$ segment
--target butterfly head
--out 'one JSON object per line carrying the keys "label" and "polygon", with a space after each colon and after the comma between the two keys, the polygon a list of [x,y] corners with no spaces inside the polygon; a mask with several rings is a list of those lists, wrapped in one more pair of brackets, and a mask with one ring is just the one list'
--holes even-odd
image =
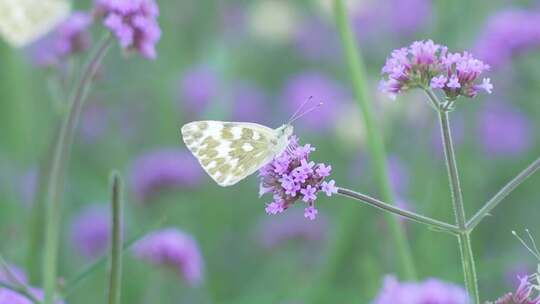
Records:
{"label": "butterfly head", "polygon": [[292,136],[294,131],[294,127],[290,124],[284,124],[281,126],[276,130],[279,138],[283,138],[288,140],[290,136]]}

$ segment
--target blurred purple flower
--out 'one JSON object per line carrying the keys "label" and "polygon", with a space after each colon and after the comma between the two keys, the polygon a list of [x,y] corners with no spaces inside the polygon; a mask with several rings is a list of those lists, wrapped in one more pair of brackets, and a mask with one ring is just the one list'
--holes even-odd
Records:
{"label": "blurred purple flower", "polygon": [[393,155],[388,158],[388,163],[389,179],[392,186],[393,190],[396,194],[401,195],[405,194],[408,189],[409,183],[409,173],[405,165],[399,157],[395,155]]}
{"label": "blurred purple flower", "polygon": [[63,60],[72,55],[85,52],[90,47],[91,39],[89,28],[92,23],[92,18],[88,13],[80,11],[76,11],[57,27],[53,33],[39,40],[30,47],[34,64],[41,66],[53,66],[58,64]]}
{"label": "blurred purple flower", "polygon": [[478,132],[479,140],[488,156],[513,156],[518,155],[528,150],[532,144],[532,136],[533,127],[531,122],[524,113],[509,104],[498,102],[491,102],[486,104],[484,109],[478,113]]}
{"label": "blurred purple flower", "polygon": [[260,88],[254,85],[246,83],[238,84],[234,89],[233,94],[232,119],[236,121],[247,121],[263,123],[268,122],[269,118],[268,112],[266,107],[267,97],[264,91]]}
{"label": "blurred purple flower", "polygon": [[180,90],[180,96],[179,100],[181,104],[189,114],[199,114],[204,111],[208,104],[216,98],[219,93],[220,87],[220,81],[217,74],[207,66],[195,66],[185,72],[181,79]]}
{"label": "blurred purple flower", "polygon": [[203,279],[203,258],[196,240],[191,236],[181,230],[174,228],[168,228],[150,233],[134,245],[134,251],[136,256],[150,263],[167,267],[170,267],[183,277],[190,286],[199,286]]}
{"label": "blurred purple flower", "polygon": [[[16,292],[9,289],[0,287],[0,304],[32,304],[32,301],[28,299],[24,296]],[[16,283],[9,279],[9,275],[5,273],[4,267],[0,267],[0,282],[12,285],[20,282],[28,285],[28,280],[26,275],[24,271],[18,267],[14,265],[9,265],[11,272],[16,278]],[[44,294],[42,290],[31,286],[29,286],[29,290],[37,299],[42,301],[44,297]],[[55,304],[62,304],[65,302],[58,300]]]}
{"label": "blurred purple flower", "polygon": [[367,39],[379,38],[388,33],[394,33],[400,35],[411,35],[418,31],[427,24],[432,14],[432,8],[430,0],[389,0],[385,1],[374,1],[369,8],[361,10],[353,18],[353,23],[359,38],[362,39],[369,38]]}
{"label": "blurred purple flower", "polygon": [[168,149],[161,149],[152,151],[142,155],[133,162],[130,179],[132,187],[139,198],[145,201],[165,187],[183,187],[188,188],[196,186],[201,180],[202,176],[200,168],[195,159],[186,151],[173,148]]}
{"label": "blurred purple flower", "polygon": [[299,221],[298,218],[304,215],[296,209],[276,218],[262,220],[258,235],[258,240],[264,248],[271,249],[279,246],[289,241],[293,241],[302,240],[310,242],[321,242],[325,240],[328,227],[327,219],[321,215],[317,221]]}
{"label": "blurred purple flower", "polygon": [[95,143],[98,138],[105,134],[108,125],[107,114],[107,109],[103,104],[95,102],[89,102],[86,106],[81,116],[81,120],[80,125],[81,135],[83,139],[87,143]]}
{"label": "blurred purple flower", "polygon": [[[397,94],[404,92],[410,89],[429,87],[441,90],[445,93],[447,99],[454,100],[459,96],[474,97],[481,91],[491,93],[493,88],[489,78],[484,78],[478,84],[479,76],[490,67],[467,52],[459,53],[448,53],[448,47],[436,44],[431,40],[426,41],[415,41],[409,47],[393,50],[382,69],[383,79],[380,83],[380,90],[388,94],[391,98],[395,98]],[[439,77],[444,74],[444,78]]]}
{"label": "blurred purple flower", "polygon": [[159,8],[155,0],[96,0],[96,10],[99,14],[104,16],[104,24],[116,37],[121,47],[126,50],[135,51],[144,57],[150,59],[155,59],[157,55],[155,47],[161,36],[161,30],[157,21],[159,14]]}
{"label": "blurred purple flower", "polygon": [[372,303],[375,304],[459,304],[466,304],[471,303],[468,298],[466,291],[461,287],[452,283],[448,283],[435,279],[431,279],[421,282],[400,282],[393,276],[385,276],[383,287],[376,298]]}
{"label": "blurred purple flower", "polygon": [[11,264],[8,265],[11,274],[15,276],[16,281],[11,280],[11,276],[5,271],[4,267],[0,267],[0,282],[8,284],[15,284],[18,282],[27,283],[28,281],[26,274],[22,269],[15,265]]}
{"label": "blurred purple flower", "polygon": [[499,66],[511,60],[513,56],[525,52],[534,48],[540,48],[540,11],[529,11],[513,9],[509,9],[498,12],[490,17],[481,36],[476,43],[476,51],[480,58],[494,66]]}
{"label": "blurred purple flower", "polygon": [[[34,304],[31,300],[20,294],[14,291],[10,290],[6,288],[0,288],[0,304]],[[43,301],[44,297],[44,292],[40,289],[32,287],[29,287],[29,290],[37,300]],[[54,303],[58,304],[62,304],[65,302],[61,300],[58,300]]]}
{"label": "blurred purple flower", "polygon": [[303,103],[311,97],[313,97],[313,102],[305,108],[320,102],[324,103],[322,107],[301,118],[297,123],[303,125],[312,130],[318,131],[330,128],[335,120],[338,113],[338,106],[349,96],[344,88],[338,82],[319,72],[312,71],[295,75],[289,78],[283,91],[283,99],[288,103],[287,107],[290,113],[294,113]]}
{"label": "blurred purple flower", "polygon": [[320,19],[314,18],[309,18],[300,25],[296,31],[294,38],[294,45],[300,55],[309,60],[317,61],[322,59],[339,58],[340,54],[339,43],[333,29]]}
{"label": "blurred purple flower", "polygon": [[304,217],[313,220],[317,217],[318,212],[314,205],[318,192],[321,191],[330,196],[338,192],[334,181],[326,181],[326,177],[330,176],[331,167],[322,163],[316,164],[312,161],[309,161],[309,154],[316,149],[309,144],[299,146],[297,136],[292,136],[289,141],[289,145],[285,151],[279,155],[275,157],[273,161],[260,169],[260,195],[271,192],[273,195],[273,201],[267,204],[265,209],[267,213],[273,215],[281,213],[297,201],[301,200],[308,205],[304,210]]}
{"label": "blurred purple flower", "polygon": [[111,225],[110,220],[110,213],[104,205],[100,204],[96,204],[94,205],[86,206],[72,219],[71,230],[71,238],[74,248],[83,256],[91,258],[95,258],[104,254],[109,245]]}

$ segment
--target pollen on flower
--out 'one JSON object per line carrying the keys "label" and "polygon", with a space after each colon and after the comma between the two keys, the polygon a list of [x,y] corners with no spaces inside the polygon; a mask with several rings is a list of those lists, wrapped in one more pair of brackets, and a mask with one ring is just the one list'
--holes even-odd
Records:
{"label": "pollen on flower", "polygon": [[326,179],[331,173],[332,167],[326,164],[309,161],[309,154],[316,149],[308,144],[300,147],[297,136],[292,136],[289,140],[289,146],[283,153],[275,157],[273,161],[267,165],[261,168],[259,173],[261,180],[260,191],[260,195],[270,192],[273,194],[274,201],[266,204],[265,210],[267,214],[273,215],[281,213],[298,200],[308,205],[304,211],[304,217],[308,219],[313,220],[317,217],[318,211],[315,207],[315,202],[317,199],[317,193],[321,191],[330,196],[338,192],[334,180],[327,181]]}
{"label": "pollen on flower", "polygon": [[459,96],[474,97],[481,91],[491,94],[493,88],[489,78],[480,78],[481,74],[489,69],[488,65],[473,57],[469,52],[457,53],[450,53],[446,46],[436,44],[431,40],[426,41],[416,41],[410,47],[393,50],[382,69],[383,79],[378,88],[393,98],[398,94],[413,88],[430,88],[443,90],[449,100],[454,100]]}

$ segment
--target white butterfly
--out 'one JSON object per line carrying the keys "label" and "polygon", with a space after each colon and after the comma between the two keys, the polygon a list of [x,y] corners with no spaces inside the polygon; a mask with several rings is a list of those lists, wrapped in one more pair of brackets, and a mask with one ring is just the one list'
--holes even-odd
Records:
{"label": "white butterfly", "polygon": [[268,163],[276,156],[282,153],[288,146],[289,138],[293,133],[293,125],[285,124],[275,130],[257,123],[237,122],[209,121],[196,121],[184,125],[181,129],[184,143],[197,159],[205,171],[221,186],[231,186],[253,173]]}
{"label": "white butterfly", "polygon": [[66,17],[70,10],[70,1],[62,0],[0,0],[0,35],[4,37],[7,42],[16,47],[21,47],[26,45],[44,35],[57,25],[61,21]]}
{"label": "white butterfly", "polygon": [[285,151],[289,143],[289,138],[293,133],[292,122],[309,113],[322,104],[320,103],[300,114],[301,109],[313,98],[309,97],[297,110],[291,117],[288,123],[284,124],[278,128],[274,129],[256,123],[240,122],[206,121],[197,121],[186,124],[181,129],[183,140],[188,148],[197,159],[203,168],[219,185],[224,187],[233,185],[255,172],[268,163],[275,157]]}

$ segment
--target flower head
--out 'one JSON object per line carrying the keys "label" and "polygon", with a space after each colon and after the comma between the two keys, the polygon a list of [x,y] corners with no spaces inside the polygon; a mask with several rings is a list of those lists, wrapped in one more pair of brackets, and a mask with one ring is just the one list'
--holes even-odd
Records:
{"label": "flower head", "polygon": [[308,144],[302,146],[298,145],[298,137],[292,136],[290,139],[288,148],[281,154],[274,158],[272,162],[261,168],[260,172],[261,182],[261,195],[270,191],[273,195],[274,201],[266,205],[266,212],[269,214],[277,214],[282,212],[295,202],[300,200],[307,204],[304,215],[307,218],[312,220],[316,218],[318,211],[314,206],[319,191],[324,191],[328,197],[338,192],[334,180],[326,181],[325,179],[331,174],[331,167],[322,163],[316,164],[312,161],[309,161],[309,154],[315,149]]}
{"label": "flower head", "polygon": [[489,69],[488,65],[475,58],[469,52],[457,53],[449,53],[447,47],[435,44],[433,41],[416,41],[410,47],[394,50],[382,69],[382,73],[385,77],[380,84],[380,90],[387,93],[393,98],[399,93],[404,92],[412,88],[429,88],[443,90],[449,100],[454,100],[459,96],[474,97],[481,91],[491,93],[493,87],[490,82],[489,78],[484,78],[478,83],[480,75]]}
{"label": "flower head", "polygon": [[410,303],[419,304],[470,304],[466,291],[462,287],[449,283],[444,282],[437,279],[431,279],[421,282],[400,282],[393,276],[387,276],[384,280],[383,287],[376,298],[372,303],[375,304],[406,304]]}
{"label": "flower head", "polygon": [[107,208],[101,205],[91,205],[86,207],[72,219],[71,239],[76,250],[83,256],[93,258],[97,257],[103,254],[107,248],[109,244],[111,224],[110,223],[110,215]]}
{"label": "flower head", "polygon": [[123,49],[137,52],[148,59],[155,59],[157,55],[155,47],[161,36],[161,30],[157,21],[159,14],[159,8],[155,0],[97,0],[96,5],[96,11],[104,16],[104,24],[115,36]]}
{"label": "flower head", "polygon": [[136,256],[150,263],[163,266],[170,267],[175,270],[192,286],[197,286],[202,282],[203,276],[203,258],[200,252],[199,246],[194,238],[181,230],[174,228],[168,228],[150,233],[134,245],[134,251]]}
{"label": "flower head", "polygon": [[162,189],[169,187],[192,187],[196,185],[201,181],[202,175],[199,166],[190,154],[185,151],[174,149],[161,149],[148,152],[135,160],[131,172],[131,184],[138,197],[142,200],[147,200]]}

